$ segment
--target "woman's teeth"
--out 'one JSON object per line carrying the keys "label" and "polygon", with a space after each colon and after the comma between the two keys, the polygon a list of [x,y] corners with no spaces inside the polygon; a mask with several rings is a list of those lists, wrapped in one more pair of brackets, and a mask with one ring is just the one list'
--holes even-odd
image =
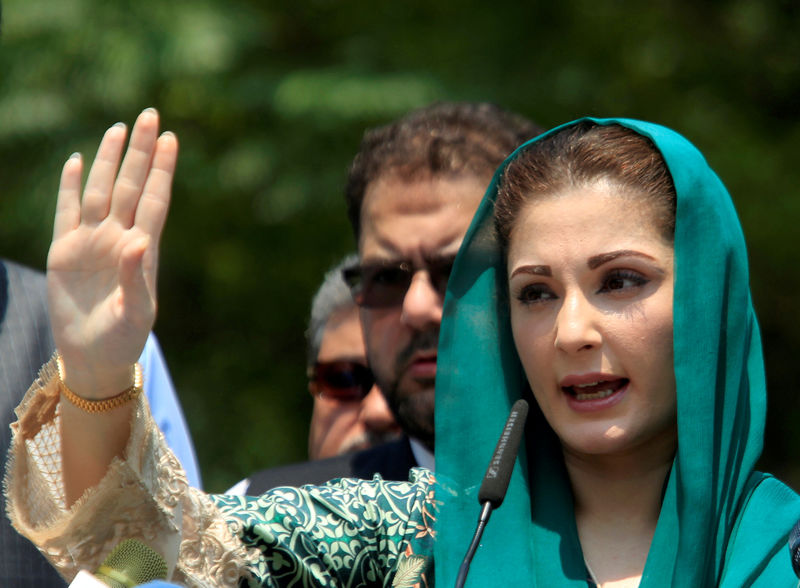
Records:
{"label": "woman's teeth", "polygon": [[627,382],[627,378],[616,379],[618,380],[606,381],[596,381],[578,385],[574,385],[564,389],[572,394],[578,401],[598,400],[608,397],[623,387]]}
{"label": "woman's teeth", "polygon": [[575,397],[578,400],[592,400],[605,398],[613,394],[615,390],[608,388],[610,389],[600,390],[595,392],[585,393],[577,392],[576,390]]}

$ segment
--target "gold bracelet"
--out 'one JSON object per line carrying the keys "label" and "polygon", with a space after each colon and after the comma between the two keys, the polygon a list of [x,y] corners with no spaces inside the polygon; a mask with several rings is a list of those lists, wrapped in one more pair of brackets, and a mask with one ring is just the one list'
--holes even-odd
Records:
{"label": "gold bracelet", "polygon": [[64,396],[74,405],[83,410],[90,413],[100,413],[110,411],[127,403],[132,400],[136,399],[141,393],[143,389],[143,377],[141,367],[139,363],[134,364],[133,368],[133,385],[116,395],[109,398],[94,400],[81,397],[74,393],[66,384],[64,380],[64,370],[61,356],[57,353],[57,365],[61,391]]}

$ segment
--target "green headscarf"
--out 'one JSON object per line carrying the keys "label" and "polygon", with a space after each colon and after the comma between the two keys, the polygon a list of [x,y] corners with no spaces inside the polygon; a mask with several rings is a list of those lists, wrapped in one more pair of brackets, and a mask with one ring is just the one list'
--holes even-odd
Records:
{"label": "green headscarf", "polygon": [[[766,389],[759,331],[750,296],[745,242],[736,213],[725,187],[696,148],[676,132],[654,124],[626,119],[586,119],[602,125],[619,124],[651,139],[664,156],[678,194],[675,235],[674,352],[678,415],[678,451],[668,478],[659,520],[640,586],[779,586],[796,584],[786,543],[791,526],[800,518],[800,500],[794,492],[770,476],[753,471],[761,451],[766,407]],[[437,499],[442,501],[435,555],[437,584],[451,587],[478,518],[477,490],[510,408],[526,389],[524,375],[513,344],[506,300],[506,271],[492,225],[499,177],[506,164],[525,148],[523,144],[498,170],[465,238],[448,285],[440,337],[436,388],[436,423]],[[526,435],[505,501],[492,517],[471,568],[467,586],[586,586],[586,573],[575,524],[571,490],[557,438],[534,405],[531,410]]]}

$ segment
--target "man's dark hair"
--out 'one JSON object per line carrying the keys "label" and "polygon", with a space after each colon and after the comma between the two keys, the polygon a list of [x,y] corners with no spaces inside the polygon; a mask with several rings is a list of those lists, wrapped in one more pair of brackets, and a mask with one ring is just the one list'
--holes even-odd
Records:
{"label": "man's dark hair", "polygon": [[439,177],[470,176],[487,181],[506,156],[524,141],[541,133],[542,129],[527,119],[489,103],[436,103],[427,107],[415,110],[393,123],[367,131],[349,171],[346,187],[347,213],[357,240],[361,231],[360,220],[361,208],[367,187],[381,176],[391,175],[403,181],[410,181]]}

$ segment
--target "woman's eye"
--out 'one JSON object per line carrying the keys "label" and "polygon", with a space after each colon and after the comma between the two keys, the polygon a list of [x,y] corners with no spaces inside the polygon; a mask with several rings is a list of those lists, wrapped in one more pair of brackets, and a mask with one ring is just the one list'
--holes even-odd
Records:
{"label": "woman's eye", "polygon": [[542,302],[555,299],[556,297],[555,293],[547,286],[543,284],[533,284],[521,288],[516,296],[518,300],[524,304],[530,304]]}
{"label": "woman's eye", "polygon": [[606,275],[598,292],[615,292],[622,291],[643,286],[649,282],[649,279],[637,272],[629,270],[616,270]]}

